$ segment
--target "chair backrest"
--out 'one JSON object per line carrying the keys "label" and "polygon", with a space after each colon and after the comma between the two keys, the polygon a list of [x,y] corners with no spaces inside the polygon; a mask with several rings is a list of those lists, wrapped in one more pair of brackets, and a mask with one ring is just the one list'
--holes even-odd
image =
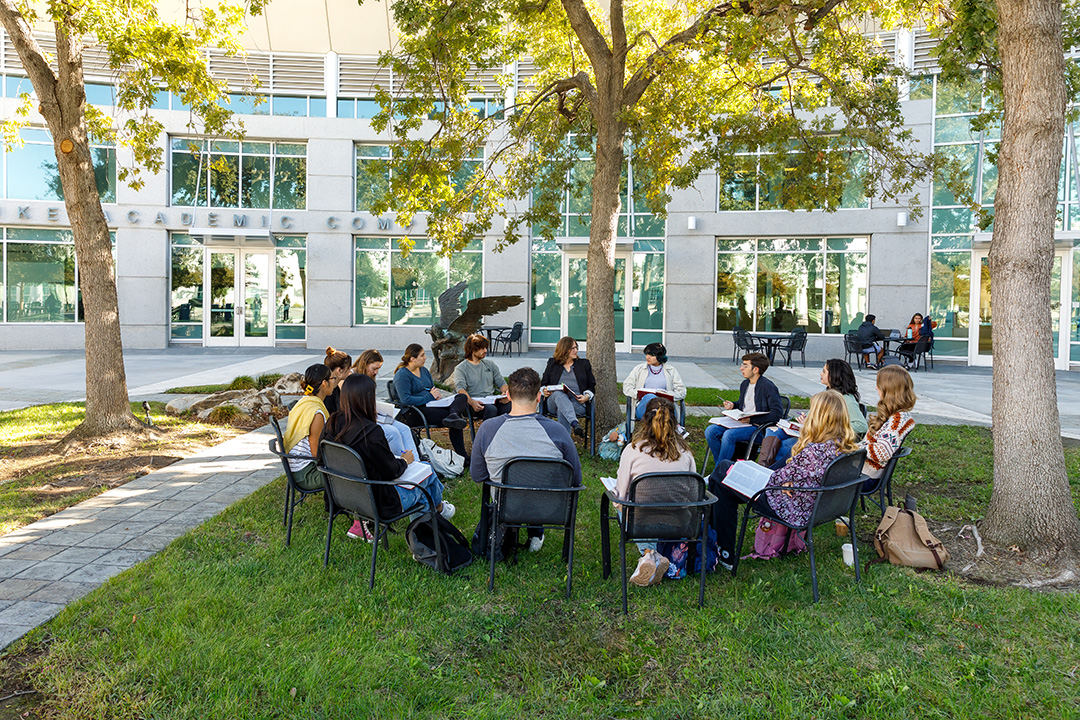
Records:
{"label": "chair backrest", "polygon": [[399,403],[400,401],[393,380],[387,380],[387,390],[388,398],[391,403]]}
{"label": "chair backrest", "polygon": [[507,341],[510,343],[514,343],[521,339],[523,332],[523,322],[515,322],[512,327],[510,334]]}
{"label": "chair backrest", "polygon": [[861,344],[858,340],[857,333],[856,331],[848,331],[844,336],[844,347],[846,353],[859,353],[861,350]]}
{"label": "chair backrest", "polygon": [[[574,487],[575,476],[572,464],[560,458],[523,457],[511,460],[503,467],[498,522],[513,525],[569,525],[576,493],[559,491]],[[514,487],[544,488],[549,490],[515,490]]]}
{"label": "chair backrest", "polygon": [[797,329],[792,332],[790,343],[790,349],[793,351],[802,352],[805,348],[807,340],[807,331],[803,329]]}
{"label": "chair backrest", "polygon": [[380,519],[380,509],[375,496],[375,486],[369,482],[363,460],[353,449],[345,445],[322,439],[319,445],[320,467],[324,473],[327,492],[335,505],[342,509],[353,512],[366,518]]}
{"label": "chair backrest", "polygon": [[912,453],[912,449],[901,446],[895,451],[887,462],[883,469],[881,477],[875,487],[879,486],[890,481],[899,459],[906,457]]}
{"label": "chair backrest", "polygon": [[924,336],[920,336],[913,350],[913,354],[918,355],[926,352],[931,342],[931,338]]}
{"label": "chair backrest", "polygon": [[[848,487],[835,490],[825,490],[817,494],[816,500],[809,522],[814,525],[829,522],[848,514],[861,488],[861,484],[853,484]],[[833,460],[826,469],[821,484],[826,488],[842,484],[860,478],[867,453],[863,448],[840,456]]]}
{"label": "chair backrest", "polygon": [[626,497],[630,502],[647,503],[674,503],[673,507],[645,508],[627,506],[623,509],[627,538],[662,539],[694,539],[700,536],[704,507],[688,507],[678,505],[700,502],[706,498],[706,481],[694,472],[645,473],[631,480]]}
{"label": "chair backrest", "polygon": [[791,404],[790,398],[784,395],[780,395],[780,397],[783,413],[782,418],[786,420],[789,416]]}
{"label": "chair backrest", "polygon": [[270,441],[269,446],[270,451],[279,457],[282,463],[285,474],[288,482],[291,486],[296,487],[296,482],[285,449],[282,430],[279,422],[277,418],[271,417],[270,424],[277,438]]}

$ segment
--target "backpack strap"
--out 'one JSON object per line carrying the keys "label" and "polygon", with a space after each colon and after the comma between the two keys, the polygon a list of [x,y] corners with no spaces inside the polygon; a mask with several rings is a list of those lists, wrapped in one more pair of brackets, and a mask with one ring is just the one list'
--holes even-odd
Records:
{"label": "backpack strap", "polygon": [[936,547],[939,543],[935,537],[930,533],[924,517],[915,512],[904,510],[912,516],[914,527],[920,541],[931,551],[939,570],[943,569],[944,564],[937,551]]}

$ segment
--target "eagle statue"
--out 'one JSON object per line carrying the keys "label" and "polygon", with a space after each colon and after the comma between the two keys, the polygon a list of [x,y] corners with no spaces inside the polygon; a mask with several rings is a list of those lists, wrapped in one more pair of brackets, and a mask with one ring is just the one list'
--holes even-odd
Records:
{"label": "eagle statue", "polygon": [[432,373],[437,381],[443,382],[451,375],[454,369],[464,358],[464,343],[466,338],[481,328],[485,317],[492,316],[524,302],[522,296],[494,296],[475,298],[469,301],[463,313],[461,309],[461,297],[468,285],[468,281],[461,281],[439,295],[438,300],[440,311],[440,320],[425,331],[433,338],[431,348],[433,360]]}

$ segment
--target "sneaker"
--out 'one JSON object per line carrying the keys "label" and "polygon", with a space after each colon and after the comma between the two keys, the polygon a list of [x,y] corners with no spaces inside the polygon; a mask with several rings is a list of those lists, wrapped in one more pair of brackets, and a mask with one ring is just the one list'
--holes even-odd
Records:
{"label": "sneaker", "polygon": [[373,541],[373,535],[367,527],[366,523],[360,520],[355,520],[352,526],[347,532],[347,537],[354,539],[362,539],[368,542]]}
{"label": "sneaker", "polygon": [[543,535],[538,537],[530,537],[528,547],[529,551],[534,553],[540,551],[544,543],[544,539]]}
{"label": "sneaker", "polygon": [[866,369],[871,370],[876,370],[878,369],[877,365],[876,365],[872,363],[867,363],[865,366]]}
{"label": "sneaker", "polygon": [[574,435],[581,438],[585,438],[585,434],[584,430],[579,423],[573,423],[572,427],[572,431]]}
{"label": "sneaker", "polygon": [[629,582],[639,586],[646,587],[655,584],[654,579],[657,569],[657,564],[655,559],[656,553],[652,551],[643,553],[634,572],[629,578]]}
{"label": "sneaker", "polygon": [[442,503],[443,507],[440,514],[446,519],[449,520],[453,517],[456,512],[456,509],[454,505],[444,500]]}
{"label": "sneaker", "polygon": [[463,430],[468,424],[468,420],[459,414],[455,413],[451,413],[440,423],[445,427],[452,429]]}
{"label": "sneaker", "polygon": [[690,437],[690,433],[684,426],[680,425],[676,425],[676,433],[684,439],[688,439]]}

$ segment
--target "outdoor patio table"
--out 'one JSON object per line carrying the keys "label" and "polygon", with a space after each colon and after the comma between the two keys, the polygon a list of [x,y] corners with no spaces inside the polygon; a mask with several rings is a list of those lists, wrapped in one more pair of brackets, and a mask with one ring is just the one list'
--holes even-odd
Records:
{"label": "outdoor patio table", "polygon": [[791,337],[791,333],[773,334],[762,334],[754,333],[752,336],[754,340],[761,344],[771,364],[773,363],[776,349]]}

